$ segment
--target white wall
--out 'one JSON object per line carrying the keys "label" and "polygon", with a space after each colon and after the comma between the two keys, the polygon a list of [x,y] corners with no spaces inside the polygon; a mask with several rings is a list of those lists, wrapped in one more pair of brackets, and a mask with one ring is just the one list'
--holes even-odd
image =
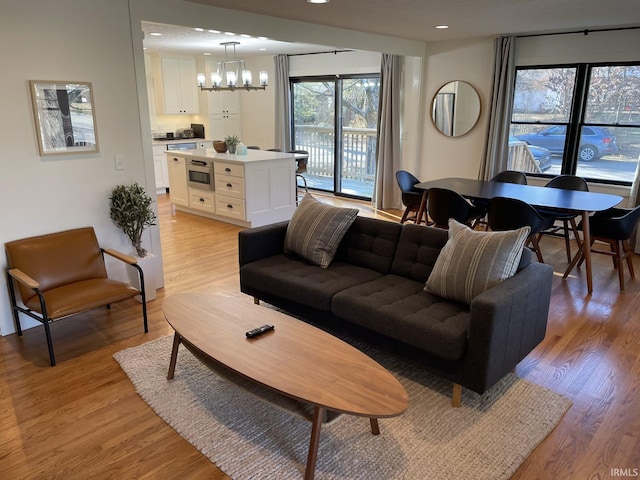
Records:
{"label": "white wall", "polygon": [[[491,87],[493,63],[493,39],[451,42],[431,44],[428,48],[424,69],[425,82],[421,104],[421,109],[424,113],[423,132],[419,168],[416,175],[423,181],[446,177],[456,177],[477,178],[486,136],[488,114],[487,109]],[[440,133],[434,126],[429,114],[429,107],[436,92],[445,84],[454,80],[462,80],[468,82],[478,91],[481,102],[481,114],[477,125],[468,133],[461,137],[448,137]]]}
{"label": "white wall", "polygon": [[[0,76],[0,92],[2,145],[0,185],[0,244],[23,237],[89,225],[94,226],[101,245],[129,252],[133,251],[126,237],[113,225],[108,213],[108,195],[115,185],[135,181],[144,186],[153,197],[155,192],[152,157],[145,158],[143,152],[137,88],[132,53],[128,0],[59,0],[44,2],[37,0],[10,1],[0,0],[0,44],[2,48],[3,72]],[[96,154],[81,154],[47,157],[39,157],[28,82],[34,80],[92,81],[100,152]],[[6,279],[3,274],[0,283],[0,333],[5,334],[13,332],[14,328],[7,295]],[[158,227],[152,227],[143,240],[146,247],[153,252],[160,252]],[[115,171],[114,158],[115,153],[124,155],[127,164],[124,171]],[[109,267],[120,278],[127,278],[124,268],[110,262]],[[3,253],[1,259],[3,270],[7,262]]]}

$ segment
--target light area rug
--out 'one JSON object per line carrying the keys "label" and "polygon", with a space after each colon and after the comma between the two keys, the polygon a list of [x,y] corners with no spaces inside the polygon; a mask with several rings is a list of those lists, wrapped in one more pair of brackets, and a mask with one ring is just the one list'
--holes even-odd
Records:
{"label": "light area rug", "polygon": [[[372,436],[368,419],[345,415],[322,427],[315,479],[343,479],[457,479],[508,479],[534,449],[551,431],[571,405],[569,399],[510,374],[482,396],[464,389],[462,408],[452,408],[450,402],[451,384],[428,373],[411,362],[368,348],[367,353],[396,375],[407,391],[410,399],[408,410],[401,416],[379,420],[381,435]],[[218,376],[197,360],[184,346],[180,347],[174,380],[166,380],[173,337],[169,336],[118,352],[114,356],[131,380],[139,394],[159,416],[233,479],[298,479],[304,476],[311,429],[311,423],[268,404]]]}

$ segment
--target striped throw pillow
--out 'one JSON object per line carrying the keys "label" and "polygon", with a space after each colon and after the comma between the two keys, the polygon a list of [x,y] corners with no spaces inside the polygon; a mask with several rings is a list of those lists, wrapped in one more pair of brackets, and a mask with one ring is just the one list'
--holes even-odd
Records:
{"label": "striped throw pillow", "polygon": [[358,209],[341,208],[328,205],[318,201],[307,192],[296,209],[287,227],[284,248],[285,253],[293,253],[323,268],[327,268],[332,261],[340,242],[358,214]]}
{"label": "striped throw pillow", "polygon": [[436,295],[463,303],[470,304],[473,298],[516,273],[524,247],[530,232],[530,227],[526,226],[517,230],[494,232],[476,231],[450,218],[448,240],[437,258],[433,269],[426,283],[425,290]]}

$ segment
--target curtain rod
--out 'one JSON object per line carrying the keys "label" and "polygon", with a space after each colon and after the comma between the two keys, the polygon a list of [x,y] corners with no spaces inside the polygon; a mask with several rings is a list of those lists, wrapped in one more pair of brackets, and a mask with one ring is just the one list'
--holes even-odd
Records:
{"label": "curtain rod", "polygon": [[553,33],[528,34],[524,35],[516,35],[516,38],[539,37],[540,36],[565,35],[572,34],[581,34],[588,35],[589,33],[593,33],[615,31],[633,30],[640,29],[640,26],[635,26],[631,27],[617,27],[613,28],[591,29],[586,29],[574,31],[559,32]]}
{"label": "curtain rod", "polygon": [[331,51],[316,52],[308,53],[289,54],[287,55],[288,57],[295,56],[303,56],[307,55],[326,54],[331,53],[335,54],[348,52],[352,52],[355,50],[333,50]]}

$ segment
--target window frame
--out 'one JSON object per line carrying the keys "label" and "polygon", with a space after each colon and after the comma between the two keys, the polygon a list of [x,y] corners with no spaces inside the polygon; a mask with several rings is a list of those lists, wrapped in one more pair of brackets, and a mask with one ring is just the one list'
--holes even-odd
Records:
{"label": "window frame", "polygon": [[[509,117],[509,128],[511,132],[511,125],[531,125],[566,126],[565,142],[560,171],[561,174],[576,174],[579,159],[578,155],[582,128],[594,127],[609,128],[623,127],[640,129],[640,124],[631,124],[586,122],[585,117],[589,95],[591,73],[594,68],[603,67],[635,66],[640,68],[640,61],[622,61],[620,62],[591,62],[560,64],[527,65],[517,66],[515,71],[513,93],[511,101],[511,111]],[[560,69],[563,68],[575,68],[576,72],[571,109],[568,120],[564,122],[552,121],[548,122],[513,120],[513,109],[516,93],[516,80],[519,71],[530,70]],[[598,178],[586,178],[591,183],[595,183],[624,186],[631,186],[631,181],[614,180]],[[527,175],[544,178],[553,178],[555,174],[541,173],[527,173]]]}

